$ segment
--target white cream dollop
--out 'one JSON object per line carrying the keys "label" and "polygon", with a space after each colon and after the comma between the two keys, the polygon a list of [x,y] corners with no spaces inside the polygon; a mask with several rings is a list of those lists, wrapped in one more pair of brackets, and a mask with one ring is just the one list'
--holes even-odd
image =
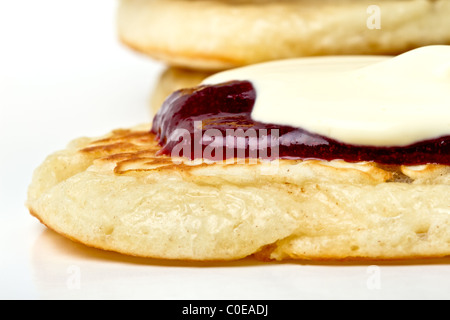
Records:
{"label": "white cream dollop", "polygon": [[450,135],[450,46],[429,46],[410,51],[397,57],[377,56],[348,56],[301,58],[264,63],[222,72],[214,75],[205,80],[202,84],[216,84],[234,80],[247,80],[252,82],[257,92],[257,97],[252,116],[255,121],[297,127],[349,144],[371,146],[405,146],[418,142]]}

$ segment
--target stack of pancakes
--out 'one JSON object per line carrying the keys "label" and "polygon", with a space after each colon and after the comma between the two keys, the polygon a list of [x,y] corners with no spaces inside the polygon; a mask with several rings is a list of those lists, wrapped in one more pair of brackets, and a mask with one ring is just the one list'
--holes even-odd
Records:
{"label": "stack of pancakes", "polygon": [[212,73],[222,70],[266,61],[307,56],[336,55],[395,55],[422,46],[436,44],[450,44],[450,0],[377,0],[376,5],[370,0],[121,0],[118,15],[118,28],[121,41],[133,49],[166,63],[168,68],[162,75],[152,99],[152,110],[156,111],[168,95],[177,89],[195,86]]}
{"label": "stack of pancakes", "polygon": [[[141,257],[208,261],[240,259],[252,255],[263,260],[307,259],[316,260],[406,259],[441,257],[450,255],[450,166],[430,164],[421,166],[388,166],[370,162],[350,163],[343,161],[299,160],[280,160],[278,167],[263,162],[255,165],[194,163],[185,159],[179,163],[159,154],[160,147],[148,124],[137,128],[115,130],[101,137],[76,139],[64,149],[49,156],[35,172],[29,189],[27,205],[31,213],[49,228],[71,239],[93,247]],[[398,54],[417,47],[434,44],[450,44],[450,0],[377,0],[377,6],[366,0],[121,0],[118,17],[120,39],[131,47],[168,64],[154,95],[153,110],[158,109],[166,97],[176,89],[195,86],[212,72],[275,59],[324,55]]]}

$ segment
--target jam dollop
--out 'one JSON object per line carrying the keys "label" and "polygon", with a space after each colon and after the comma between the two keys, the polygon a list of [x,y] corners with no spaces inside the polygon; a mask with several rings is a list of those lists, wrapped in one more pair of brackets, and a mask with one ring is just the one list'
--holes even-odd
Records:
{"label": "jam dollop", "polygon": [[374,162],[387,165],[412,165],[435,164],[450,165],[450,136],[419,142],[408,146],[394,147],[378,147],[348,144],[298,128],[253,121],[251,115],[256,100],[257,92],[250,81],[233,81],[216,85],[207,85],[176,91],[167,99],[154,119],[151,131],[155,134],[161,146],[160,155],[187,157],[192,160],[199,159],[222,161],[233,158],[258,158],[262,160],[287,159],[295,159],[343,160],[349,162]]}

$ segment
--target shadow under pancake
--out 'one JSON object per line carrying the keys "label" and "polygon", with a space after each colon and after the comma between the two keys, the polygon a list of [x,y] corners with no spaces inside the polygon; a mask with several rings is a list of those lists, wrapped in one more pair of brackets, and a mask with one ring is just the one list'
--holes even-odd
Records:
{"label": "shadow under pancake", "polygon": [[[208,297],[223,297],[230,300],[235,287],[240,287],[240,280],[230,282],[229,277],[239,268],[238,274],[244,279],[250,276],[258,277],[252,268],[264,265],[251,258],[228,263],[222,262],[204,262],[170,261],[133,257],[88,247],[82,244],[74,242],[48,229],[43,229],[32,248],[31,257],[32,277],[40,299],[166,299],[204,299]],[[256,268],[263,273],[268,273],[267,268]],[[230,287],[225,292],[221,293],[224,286]]]}
{"label": "shadow under pancake", "polygon": [[62,236],[55,232],[49,229],[44,229],[33,248],[33,254],[34,260],[47,259],[50,255],[62,259],[69,259],[89,261],[140,265],[159,266],[168,267],[248,267],[267,264],[250,257],[235,261],[213,261],[209,262],[193,261],[165,260],[130,256],[118,253],[89,247],[83,244],[75,242]]}
{"label": "shadow under pancake", "polygon": [[46,259],[49,255],[65,258],[80,259],[101,262],[168,267],[190,267],[203,268],[226,267],[230,268],[235,267],[251,267],[269,265],[297,265],[342,267],[347,266],[368,266],[372,265],[385,266],[401,266],[450,265],[450,257],[442,258],[419,259],[407,260],[372,260],[358,261],[354,260],[342,261],[338,260],[324,261],[293,260],[279,261],[260,261],[252,256],[242,259],[234,261],[203,261],[165,260],[160,259],[136,257],[89,247],[66,238],[49,229],[45,228],[34,246],[33,258],[40,259],[40,253],[46,256],[41,257]]}
{"label": "shadow under pancake", "polygon": [[[183,299],[261,300],[288,299],[333,299],[337,298],[362,299],[384,299],[404,297],[443,297],[448,287],[450,259],[441,259],[399,262],[310,262],[304,261],[262,262],[250,257],[239,261],[225,262],[202,262],[168,261],[132,257],[91,248],[67,239],[48,229],[43,229],[32,249],[32,275],[39,297],[43,299]],[[379,289],[374,290],[370,287],[372,279],[381,281]]]}

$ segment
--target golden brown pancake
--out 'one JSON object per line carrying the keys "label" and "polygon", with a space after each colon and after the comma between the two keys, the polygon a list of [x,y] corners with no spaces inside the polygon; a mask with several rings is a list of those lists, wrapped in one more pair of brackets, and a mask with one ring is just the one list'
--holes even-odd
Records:
{"label": "golden brown pancake", "polygon": [[121,0],[118,15],[118,33],[123,43],[136,50],[173,66],[195,69],[210,70],[221,70],[265,61],[307,56],[371,54],[396,55],[418,47],[435,44],[450,44],[450,0],[379,0],[375,2],[370,0],[170,0]]}
{"label": "golden brown pancake", "polygon": [[100,138],[82,138],[74,141],[67,148],[52,155],[36,170],[29,191],[27,204],[30,212],[48,227],[69,238],[92,247],[135,256],[168,259],[206,261],[239,259],[253,255],[262,260],[302,259],[307,260],[385,260],[442,257],[450,255],[450,172],[449,166],[430,165],[413,167],[395,166],[381,166],[374,163],[347,163],[342,161],[296,160],[281,160],[277,163],[238,164],[198,163],[156,155],[160,148],[150,131],[150,124],[138,128],[117,130]]}

